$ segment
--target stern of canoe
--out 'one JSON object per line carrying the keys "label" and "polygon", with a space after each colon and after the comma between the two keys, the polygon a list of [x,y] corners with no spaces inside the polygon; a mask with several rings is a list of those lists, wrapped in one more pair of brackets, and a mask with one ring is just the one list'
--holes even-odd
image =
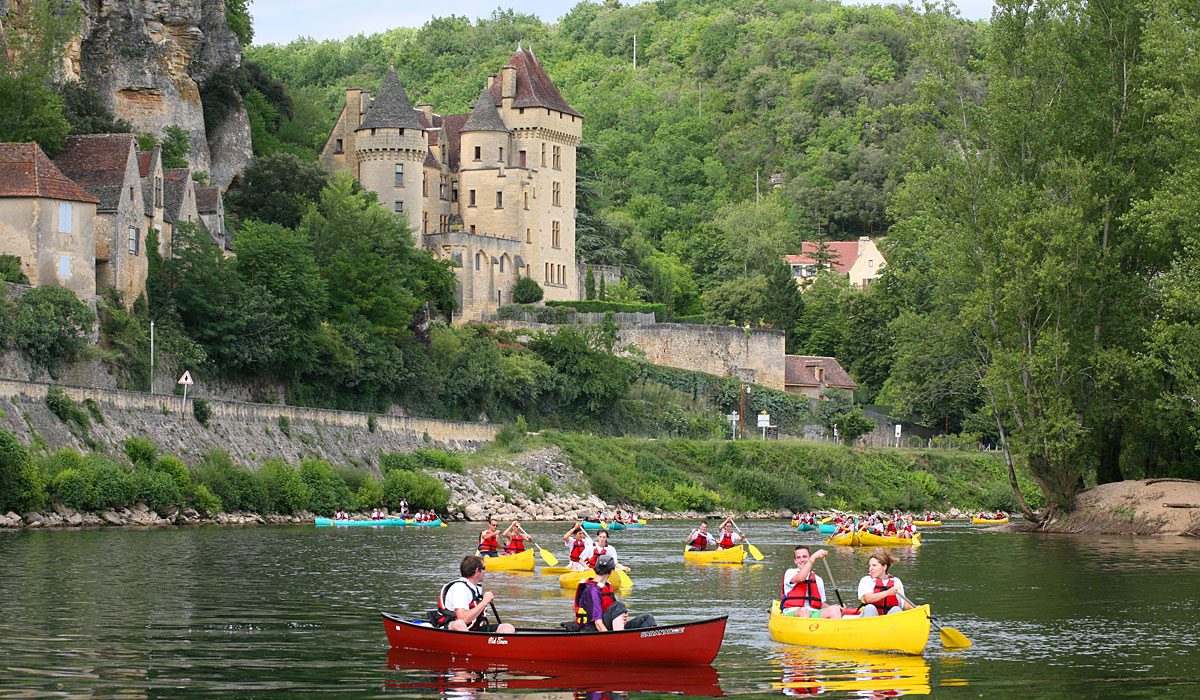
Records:
{"label": "stern of canoe", "polygon": [[534,550],[529,549],[518,553],[495,557],[483,557],[485,569],[491,571],[533,571],[535,563],[535,557]]}

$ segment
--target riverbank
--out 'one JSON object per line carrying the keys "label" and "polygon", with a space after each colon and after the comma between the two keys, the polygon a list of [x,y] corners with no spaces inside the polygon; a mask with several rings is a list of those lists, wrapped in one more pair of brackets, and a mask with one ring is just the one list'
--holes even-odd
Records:
{"label": "riverbank", "polygon": [[1075,509],[1069,514],[1051,522],[1044,528],[1026,522],[1015,522],[1001,528],[1008,531],[1042,532],[1072,534],[1183,536],[1200,537],[1200,481],[1170,478],[1108,483],[1087,489],[1078,495]]}

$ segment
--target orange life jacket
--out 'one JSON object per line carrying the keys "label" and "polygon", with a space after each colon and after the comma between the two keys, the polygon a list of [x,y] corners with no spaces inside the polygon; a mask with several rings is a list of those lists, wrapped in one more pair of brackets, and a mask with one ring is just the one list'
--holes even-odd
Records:
{"label": "orange life jacket", "polygon": [[[893,594],[878,601],[870,604],[876,607],[880,615],[884,615],[893,607],[900,605],[898,597]],[[874,593],[880,593],[890,588],[894,585],[893,580],[890,576],[886,581],[877,579],[875,583]]]}
{"label": "orange life jacket", "polygon": [[820,595],[820,591],[815,576],[810,572],[809,577],[793,586],[790,591],[786,591],[786,578],[781,586],[781,608],[800,607],[807,606],[813,609],[820,609],[823,605]]}

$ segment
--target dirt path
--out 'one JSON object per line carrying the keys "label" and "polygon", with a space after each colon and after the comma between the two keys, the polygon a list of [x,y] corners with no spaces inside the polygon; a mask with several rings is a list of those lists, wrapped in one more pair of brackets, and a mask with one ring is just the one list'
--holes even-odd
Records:
{"label": "dirt path", "polygon": [[[1088,489],[1079,494],[1075,511],[1068,516],[1051,523],[1045,531],[1072,533],[1160,535],[1187,535],[1200,538],[1200,481],[1177,479],[1151,479],[1140,481],[1126,481],[1106,484]],[[1028,529],[1028,525],[1013,523],[1013,529]]]}

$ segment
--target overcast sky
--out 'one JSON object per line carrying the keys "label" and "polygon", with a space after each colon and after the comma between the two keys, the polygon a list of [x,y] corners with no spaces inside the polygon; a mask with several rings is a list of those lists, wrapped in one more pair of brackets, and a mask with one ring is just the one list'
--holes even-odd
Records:
{"label": "overcast sky", "polygon": [[[473,19],[489,16],[498,7],[512,7],[520,12],[535,14],[545,21],[554,23],[575,4],[575,0],[525,0],[518,5],[504,0],[442,0],[432,3],[361,3],[345,5],[327,0],[252,0],[250,11],[252,15],[256,44],[289,42],[294,39],[307,36],[317,39],[341,39],[361,33],[368,35],[398,27],[420,27],[435,16],[461,15]],[[965,19],[985,19],[990,17],[993,0],[956,0]]]}

